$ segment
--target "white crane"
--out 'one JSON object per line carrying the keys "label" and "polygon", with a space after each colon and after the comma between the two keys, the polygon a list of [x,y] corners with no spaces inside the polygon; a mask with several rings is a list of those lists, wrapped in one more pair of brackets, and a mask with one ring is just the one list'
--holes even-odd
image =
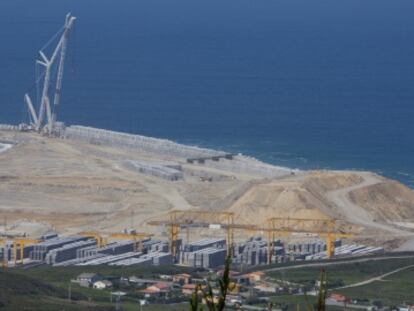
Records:
{"label": "white crane", "polygon": [[[66,16],[62,34],[50,58],[49,59],[41,49],[39,52],[40,58],[35,62],[45,68],[42,92],[40,102],[39,112],[37,114],[29,95],[25,94],[24,99],[28,107],[30,115],[32,120],[31,127],[38,132],[44,131],[50,135],[54,132],[54,124],[56,120],[55,108],[59,105],[62,83],[67,42],[70,31],[76,18],[69,13]],[[50,93],[49,89],[51,82],[52,67],[59,57],[60,57],[58,65],[55,90],[53,94],[53,111],[52,109],[49,94]],[[47,122],[44,121],[46,116]]]}

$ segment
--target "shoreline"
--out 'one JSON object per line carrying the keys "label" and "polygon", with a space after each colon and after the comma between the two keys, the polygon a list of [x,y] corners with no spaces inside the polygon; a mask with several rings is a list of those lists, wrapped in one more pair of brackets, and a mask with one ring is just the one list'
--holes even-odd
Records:
{"label": "shoreline", "polygon": [[[129,149],[139,149],[145,152],[156,154],[162,157],[173,159],[184,159],[202,157],[222,156],[229,153],[224,150],[202,147],[196,145],[180,143],[170,139],[112,130],[75,124],[72,124],[65,127],[60,134],[60,138],[75,141],[82,141],[94,144]],[[221,168],[223,162],[226,162],[225,166],[233,170],[240,170],[246,173],[252,172],[259,173],[265,177],[276,178],[302,172],[302,169],[278,165],[263,161],[253,156],[240,153],[235,153],[232,161],[227,160],[218,162],[212,161],[207,166],[217,168]],[[0,123],[0,132],[13,132],[24,133],[24,131],[20,131],[20,127],[15,125]],[[4,152],[14,146],[4,141],[0,143],[0,152]]]}
{"label": "shoreline", "polygon": [[[297,173],[317,170],[350,171],[369,171],[400,182],[409,188],[414,190],[414,182],[413,175],[408,173],[402,175],[400,171],[386,172],[380,169],[348,168],[322,167],[302,167],[299,165],[286,166],[266,160],[263,160],[253,155],[238,153],[235,151],[236,158],[242,163],[244,167],[251,165],[255,167],[259,166],[263,174],[269,176],[278,177],[285,176],[291,173]],[[133,140],[138,140],[145,146],[143,150],[153,152],[154,146],[159,145],[166,146],[162,153],[168,153],[173,149],[180,148],[182,152],[179,157],[184,159],[187,154],[190,159],[191,155],[198,156],[212,156],[221,155],[227,153],[221,146],[216,149],[212,147],[199,146],[195,144],[191,144],[179,143],[172,139],[149,136],[133,133],[104,129],[81,125],[73,124],[66,127],[65,131],[69,129],[95,130],[122,136],[130,142]],[[19,127],[15,125],[7,124],[0,124],[0,132],[20,132]],[[5,152],[14,146],[7,141],[4,141],[0,143],[0,153]],[[88,140],[88,139],[77,137],[71,137],[67,133],[63,133],[61,138],[72,140]],[[94,144],[101,143],[93,139],[88,142]],[[276,175],[264,173],[267,170],[273,171]],[[110,145],[109,141],[104,141],[102,145]],[[213,163],[208,166],[216,167],[217,163]],[[137,147],[130,146],[129,148],[133,149]],[[154,153],[160,154],[158,150]]]}
{"label": "shoreline", "polygon": [[[150,154],[155,154],[161,158],[165,158],[165,160],[187,160],[193,158],[199,158],[221,156],[229,153],[224,151],[178,143],[172,140],[122,132],[79,125],[71,125],[65,128],[62,138],[75,141],[82,141],[94,144],[103,145],[125,149],[137,149]],[[234,155],[231,160],[223,159],[219,161],[209,161],[205,165],[209,167],[256,175],[257,174],[263,177],[273,178],[277,178],[302,172],[302,170],[279,166],[264,162],[256,158],[239,153]]]}

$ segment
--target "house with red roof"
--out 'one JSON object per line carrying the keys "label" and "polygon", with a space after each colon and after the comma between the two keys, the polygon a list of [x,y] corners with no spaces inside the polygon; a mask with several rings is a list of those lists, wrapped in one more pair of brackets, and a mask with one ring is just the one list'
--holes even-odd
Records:
{"label": "house with red roof", "polygon": [[339,303],[347,303],[351,302],[351,300],[345,296],[340,294],[333,293],[332,292],[328,298],[329,299]]}
{"label": "house with red roof", "polygon": [[184,273],[179,274],[173,275],[172,279],[174,283],[177,283],[182,285],[186,284],[190,284],[192,280],[192,276],[190,274]]}
{"label": "house with red roof", "polygon": [[172,286],[168,283],[162,282],[158,282],[138,292],[143,293],[146,298],[151,298],[149,297],[158,298],[166,298],[170,292]]}

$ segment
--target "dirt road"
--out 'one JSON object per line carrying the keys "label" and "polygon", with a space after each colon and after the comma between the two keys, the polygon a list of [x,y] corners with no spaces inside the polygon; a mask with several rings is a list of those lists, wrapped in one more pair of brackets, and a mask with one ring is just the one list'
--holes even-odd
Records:
{"label": "dirt road", "polygon": [[351,222],[365,227],[369,227],[387,231],[399,235],[411,235],[406,231],[404,231],[387,224],[374,221],[374,216],[362,207],[357,205],[350,200],[349,193],[355,190],[380,183],[382,180],[371,173],[367,172],[361,172],[359,173],[363,180],[361,183],[344,188],[327,192],[326,197],[339,208],[345,219]]}

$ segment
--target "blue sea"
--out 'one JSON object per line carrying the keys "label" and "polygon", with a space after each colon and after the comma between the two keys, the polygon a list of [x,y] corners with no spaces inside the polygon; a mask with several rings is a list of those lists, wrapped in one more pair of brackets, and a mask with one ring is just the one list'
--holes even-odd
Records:
{"label": "blue sea", "polygon": [[79,17],[70,39],[59,119],[70,124],[80,124],[171,139],[179,142],[243,153],[274,164],[303,169],[355,169],[372,170],[414,187],[414,0],[215,0],[0,0],[0,123],[18,123],[27,119],[22,96],[30,89],[33,95],[34,63],[37,52],[61,26],[67,11]]}

